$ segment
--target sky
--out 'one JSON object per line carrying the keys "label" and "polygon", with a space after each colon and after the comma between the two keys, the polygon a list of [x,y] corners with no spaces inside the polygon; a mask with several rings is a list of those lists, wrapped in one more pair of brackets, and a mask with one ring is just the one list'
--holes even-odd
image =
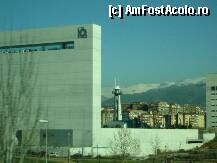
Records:
{"label": "sky", "polygon": [[[121,85],[131,85],[141,83],[159,83],[169,81],[177,81],[194,78],[203,77],[208,73],[217,73],[217,1],[213,0],[154,0],[89,0],[0,0],[0,31],[16,30],[23,29],[51,27],[78,24],[89,24],[94,23],[102,26],[102,86],[104,87],[113,85],[115,77],[118,77]],[[143,5],[154,6],[168,5],[179,6],[187,5],[196,7],[201,6],[207,6],[211,11],[211,16],[194,17],[180,16],[176,17],[168,16],[158,16],[126,17],[123,19],[109,19],[108,12],[109,5],[118,5],[127,6],[125,5],[139,6]]]}

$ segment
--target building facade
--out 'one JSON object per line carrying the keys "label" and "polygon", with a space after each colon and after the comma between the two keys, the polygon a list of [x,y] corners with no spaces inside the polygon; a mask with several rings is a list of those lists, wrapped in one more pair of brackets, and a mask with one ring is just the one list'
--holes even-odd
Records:
{"label": "building facade", "polygon": [[207,75],[206,86],[206,127],[209,128],[217,128],[217,74],[209,74]]}
{"label": "building facade", "polygon": [[[36,59],[36,64],[38,69],[37,76],[37,86],[36,90],[40,90],[42,87],[42,111],[40,117],[40,119],[48,120],[48,145],[53,146],[74,146],[83,147],[92,146],[94,143],[94,136],[100,128],[101,92],[101,28],[99,25],[76,25],[63,27],[27,30],[11,32],[0,32],[0,59],[4,60],[8,53],[13,55],[16,59],[21,55],[34,55]],[[45,141],[44,137],[46,125],[44,124],[39,124],[35,133],[35,145],[39,144],[44,145]],[[25,131],[25,126],[23,126],[19,129]],[[15,63],[19,68],[19,62]]]}
{"label": "building facade", "polygon": [[101,127],[105,127],[109,122],[114,121],[114,110],[111,108],[105,108],[107,109],[102,109],[101,112]]}

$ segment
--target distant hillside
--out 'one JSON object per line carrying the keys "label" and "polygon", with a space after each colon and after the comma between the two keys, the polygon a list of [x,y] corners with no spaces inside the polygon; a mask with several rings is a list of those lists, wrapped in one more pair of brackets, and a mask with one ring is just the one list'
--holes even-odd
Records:
{"label": "distant hillside", "polygon": [[[205,106],[205,84],[204,82],[200,82],[198,83],[188,84],[184,84],[172,85],[168,87],[152,89],[142,93],[128,94],[123,94],[121,99],[123,103],[126,103],[138,101],[150,102],[161,101],[166,101],[170,103],[185,104],[195,104],[203,106]],[[102,105],[105,106],[113,105],[113,99],[111,98],[102,102]]]}
{"label": "distant hillside", "polygon": [[110,98],[103,96],[101,96],[101,98],[102,102],[103,102],[110,99]]}

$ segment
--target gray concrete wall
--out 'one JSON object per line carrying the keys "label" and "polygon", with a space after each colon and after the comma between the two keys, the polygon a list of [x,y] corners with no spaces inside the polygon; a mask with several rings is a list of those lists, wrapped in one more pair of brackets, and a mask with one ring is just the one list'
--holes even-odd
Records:
{"label": "gray concrete wall", "polygon": [[[25,53],[25,55],[35,55],[36,64],[38,69],[37,86],[36,91],[41,92],[43,107],[40,119],[45,119],[49,121],[48,125],[48,129],[73,129],[72,144],[74,146],[92,146],[94,131],[100,128],[101,91],[101,27],[96,25],[74,25],[76,26],[30,30],[0,33],[0,47],[6,46],[34,44],[49,43],[69,41],[74,41],[74,49],[64,49],[58,50],[40,51]],[[87,31],[87,38],[78,38],[78,27],[84,27]],[[46,129],[46,124],[39,124],[38,129]],[[19,54],[14,53],[14,57],[19,59]],[[7,55],[5,54],[1,54],[1,58]],[[19,68],[19,60],[17,60],[17,65]],[[64,134],[62,139],[67,139]],[[53,138],[52,137],[48,137],[48,141]],[[36,100],[34,104],[38,104]]]}
{"label": "gray concrete wall", "polygon": [[[156,138],[159,142],[159,146],[162,151],[169,150],[190,149],[203,144],[201,143],[191,144],[187,144],[186,140],[191,139],[198,139],[198,130],[196,129],[127,129],[130,131],[133,138],[137,139],[140,145],[140,149],[141,149],[140,153],[137,155],[144,156],[149,154],[153,154],[153,142],[155,143]],[[110,143],[112,141],[114,141],[114,134],[120,129],[108,128],[103,128],[99,131],[98,138],[98,142],[94,146],[93,151],[94,149],[94,153],[96,156],[97,150],[97,146],[98,144],[98,152],[102,155],[106,155],[111,154]]]}

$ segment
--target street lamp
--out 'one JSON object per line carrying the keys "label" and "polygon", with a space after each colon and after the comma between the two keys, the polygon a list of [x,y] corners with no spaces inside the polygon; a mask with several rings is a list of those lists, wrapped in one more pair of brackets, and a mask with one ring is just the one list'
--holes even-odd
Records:
{"label": "street lamp", "polygon": [[70,162],[70,135],[71,135],[69,131],[68,133],[68,163]]}
{"label": "street lamp", "polygon": [[[47,163],[47,130],[48,126],[46,124],[46,138],[45,136],[46,140],[46,148],[45,151],[46,149],[45,153],[46,151],[45,156],[45,162]],[[48,120],[47,120],[42,119],[38,121],[41,123],[45,123],[48,124]]]}

